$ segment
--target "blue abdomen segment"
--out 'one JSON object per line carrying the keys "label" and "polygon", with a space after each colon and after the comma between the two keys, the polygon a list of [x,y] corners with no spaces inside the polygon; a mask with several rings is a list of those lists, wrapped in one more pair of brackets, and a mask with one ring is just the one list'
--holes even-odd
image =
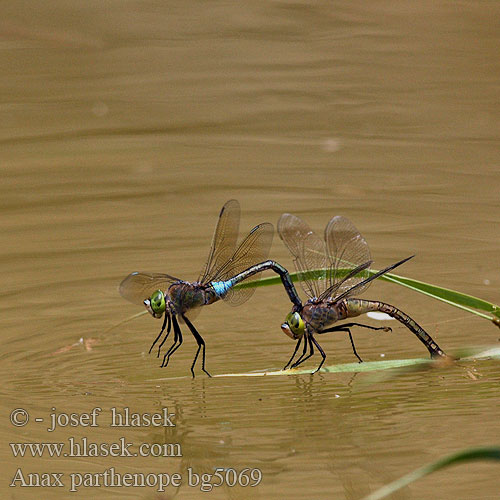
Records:
{"label": "blue abdomen segment", "polygon": [[212,286],[216,294],[219,298],[223,298],[234,284],[233,280],[229,280],[225,281],[211,282],[211,286]]}

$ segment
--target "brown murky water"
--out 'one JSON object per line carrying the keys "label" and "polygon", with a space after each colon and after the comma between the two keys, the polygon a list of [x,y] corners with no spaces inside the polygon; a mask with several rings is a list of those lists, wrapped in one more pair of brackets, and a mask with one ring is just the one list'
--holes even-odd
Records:
{"label": "brown murky water", "polygon": [[[196,346],[189,334],[166,371],[147,352],[160,324],[146,315],[107,333],[109,327],[140,310],[117,295],[117,283],[132,270],[160,271],[195,280],[206,256],[219,209],[227,199],[237,198],[242,206],[244,231],[263,220],[275,223],[283,211],[298,213],[319,232],[336,213],[349,217],[369,241],[377,269],[413,253],[418,254],[399,273],[499,302],[498,250],[500,243],[498,60],[498,2],[288,2],[83,2],[37,2],[4,3],[0,20],[0,160],[2,399],[2,498],[68,498],[71,473],[182,474],[182,486],[159,493],[155,487],[82,488],[74,495],[86,498],[200,498],[200,486],[188,485],[188,472],[213,473],[216,467],[261,470],[262,480],[257,487],[219,487],[206,495],[211,498],[266,499],[357,499],[411,470],[461,448],[499,443],[499,363],[485,362],[379,376],[358,374],[208,379],[187,377]],[[294,347],[278,328],[290,305],[280,287],[263,288],[238,310],[219,303],[204,310],[195,323],[207,342],[207,366],[214,374],[280,369]],[[469,346],[498,345],[499,332],[487,322],[390,284],[376,283],[365,296],[394,303],[421,323],[450,353]],[[412,484],[393,498],[498,499],[500,487],[497,465],[479,463],[451,468]],[[68,443],[69,437],[96,443],[130,442],[178,444],[183,457],[49,457],[14,457],[8,442]],[[366,360],[421,357],[426,351],[405,328],[393,325],[393,334],[355,331],[358,350]],[[164,406],[175,415],[175,427],[109,428],[111,407],[143,413],[160,412]],[[88,413],[101,406],[98,427],[64,427],[48,433],[51,412]],[[23,473],[63,473],[63,488],[8,487],[19,467]],[[333,335],[322,340],[330,364],[354,361],[347,338]],[[30,421],[24,428],[11,426],[8,414],[17,407],[29,411]],[[272,257],[292,269],[286,249],[276,237]]]}

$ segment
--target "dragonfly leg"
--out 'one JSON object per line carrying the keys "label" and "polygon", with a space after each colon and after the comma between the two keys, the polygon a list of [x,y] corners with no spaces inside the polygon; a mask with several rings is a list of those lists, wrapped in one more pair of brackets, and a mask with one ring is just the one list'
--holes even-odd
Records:
{"label": "dragonfly leg", "polygon": [[357,323],[351,322],[353,323],[347,323],[339,325],[316,333],[320,334],[332,332],[347,332],[350,340],[353,352],[361,364],[363,361],[358,354],[356,350],[352,335],[350,329],[350,327],[354,326],[358,326],[373,330],[381,330],[389,332],[393,330],[389,327],[375,327],[368,325]]}
{"label": "dragonfly leg", "polygon": [[303,339],[303,336],[299,338],[298,342],[297,342],[293,353],[287,364],[284,366],[283,370],[286,370],[289,366],[293,360]]}
{"label": "dragonfly leg", "polygon": [[[314,349],[312,340],[312,335],[308,333],[307,334],[307,341],[305,344],[303,353],[297,362],[296,362],[292,365],[292,369],[297,367],[311,357],[314,353]],[[304,356],[307,344],[309,347],[310,351],[308,355],[304,357]]]}
{"label": "dragonfly leg", "polygon": [[211,376],[205,368],[205,342],[204,340],[194,326],[186,316],[182,314],[182,317],[193,335],[198,345],[198,349],[197,351],[191,367],[192,376],[195,378],[194,369],[200,350],[202,350],[202,369],[210,378]]}
{"label": "dragonfly leg", "polygon": [[[363,362],[362,358],[358,355],[354,342],[351,331],[349,327],[352,323],[348,323],[350,324],[340,325],[317,333],[321,334],[331,332],[344,332],[348,333],[353,352],[354,354],[357,358],[359,363]],[[366,325],[361,325],[364,326]]]}
{"label": "dragonfly leg", "polygon": [[152,349],[161,336],[165,328],[167,320],[167,314],[165,314],[165,316],[163,324],[159,334],[158,335],[152,344],[148,353],[149,354],[150,354]]}
{"label": "dragonfly leg", "polygon": [[169,349],[165,355],[162,363],[161,367],[167,367],[171,355],[179,348],[183,341],[182,333],[179,326],[176,316],[173,313],[172,317],[172,321],[174,332],[174,342]]}
{"label": "dragonfly leg", "polygon": [[359,356],[356,350],[352,335],[349,327],[345,325],[339,325],[339,326],[331,328],[331,329],[320,331],[322,332],[316,332],[320,334],[331,332],[333,331],[336,332],[344,332],[348,333],[352,348],[354,354],[357,358],[359,363],[363,362],[362,358]]}
{"label": "dragonfly leg", "polygon": [[175,345],[177,344],[178,338],[178,334],[176,329],[174,326],[174,339],[173,343],[170,347],[165,354],[162,362],[161,367],[163,367],[165,366],[165,362],[170,353]]}
{"label": "dragonfly leg", "polygon": [[393,328],[387,327],[375,327],[368,325],[359,323],[355,323],[354,322],[350,323],[345,323],[316,333],[321,334],[331,332],[340,331],[344,331],[346,330],[342,330],[342,328],[356,326],[363,327],[368,329],[377,330],[382,330],[387,332],[391,332]]}
{"label": "dragonfly leg", "polygon": [[150,354],[153,347],[159,339],[165,328],[167,325],[167,332],[163,341],[159,344],[158,348],[157,357],[161,356],[160,355],[162,345],[163,346],[169,335],[171,330],[171,322],[170,313],[166,312],[165,315],[165,319],[161,330],[160,333],[151,346],[151,347],[149,351]]}
{"label": "dragonfly leg", "polygon": [[306,334],[302,337],[304,337],[304,346],[302,352],[302,353],[299,357],[291,366],[292,369],[302,362],[301,360],[303,359],[307,352],[308,344],[307,334]]}
{"label": "dragonfly leg", "polygon": [[311,334],[311,340],[316,346],[320,353],[322,357],[322,361],[321,362],[317,368],[313,373],[315,373],[320,370],[325,361],[326,357],[326,355],[321,347],[314,337]]}
{"label": "dragonfly leg", "polygon": [[373,330],[382,330],[387,332],[391,332],[393,328],[387,326],[381,327],[374,327],[370,325],[363,324],[361,323],[352,322],[350,323],[345,323],[329,329],[318,332],[316,333],[325,333],[329,332],[336,331],[338,327],[348,327],[357,326]]}
{"label": "dragonfly leg", "polygon": [[347,328],[347,329],[349,336],[350,341],[354,355],[357,357],[359,363],[362,363],[363,361],[359,355],[358,354],[356,350],[352,335],[350,329]]}

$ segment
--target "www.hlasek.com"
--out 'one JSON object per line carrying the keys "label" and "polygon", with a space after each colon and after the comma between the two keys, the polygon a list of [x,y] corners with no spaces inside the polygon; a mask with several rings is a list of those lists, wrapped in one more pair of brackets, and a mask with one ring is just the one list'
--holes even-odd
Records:
{"label": "www.hlasek.com", "polygon": [[127,442],[125,437],[121,437],[117,442],[109,443],[98,443],[89,441],[86,437],[79,438],[69,437],[67,442],[25,443],[9,443],[14,457],[23,457],[27,456],[34,457],[51,457],[55,458],[62,457],[147,457],[182,457],[182,452],[180,443],[142,443],[135,449],[133,443]]}

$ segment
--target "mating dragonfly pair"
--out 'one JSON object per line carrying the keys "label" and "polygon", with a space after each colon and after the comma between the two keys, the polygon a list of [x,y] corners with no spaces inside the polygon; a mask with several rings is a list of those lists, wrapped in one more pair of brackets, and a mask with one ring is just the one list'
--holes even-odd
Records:
{"label": "mating dragonfly pair", "polygon": [[[333,326],[335,322],[373,311],[381,311],[398,320],[417,336],[433,357],[446,356],[433,339],[412,319],[396,307],[379,301],[365,300],[351,297],[364,291],[374,279],[404,263],[412,257],[404,259],[374,274],[368,272],[372,262],[368,245],[354,225],[345,217],[337,216],[332,218],[325,229],[324,239],[319,238],[299,217],[286,213],[278,221],[278,233],[292,254],[300,282],[309,299],[303,304],[286,269],[273,260],[267,260],[273,237],[273,226],[269,223],[260,224],[253,228],[244,240],[238,245],[240,206],[236,200],[230,200],[222,208],[213,238],[207,261],[197,281],[188,282],[163,273],[133,272],[123,280],[119,288],[121,295],[129,301],[144,306],[154,318],[165,318],[160,332],[150,347],[149,354],[157,343],[157,358],[173,329],[173,342],[164,355],[161,367],[166,367],[172,356],[182,344],[183,338],[179,322],[185,323],[197,342],[198,348],[191,366],[192,375],[201,350],[202,354],[202,370],[210,376],[205,367],[205,341],[191,322],[201,307],[222,299],[232,305],[239,305],[249,299],[256,288],[236,286],[248,278],[259,279],[262,271],[271,270],[279,275],[293,306],[281,328],[286,335],[297,341],[294,352],[284,368],[297,367],[313,355],[315,346],[323,358],[315,371],[319,370],[327,357],[314,335],[330,332],[344,332],[348,334],[355,355],[361,363],[352,338],[351,327],[357,326],[375,330],[391,331],[388,327],[377,327],[351,322]],[[302,353],[294,360],[303,341]]]}

